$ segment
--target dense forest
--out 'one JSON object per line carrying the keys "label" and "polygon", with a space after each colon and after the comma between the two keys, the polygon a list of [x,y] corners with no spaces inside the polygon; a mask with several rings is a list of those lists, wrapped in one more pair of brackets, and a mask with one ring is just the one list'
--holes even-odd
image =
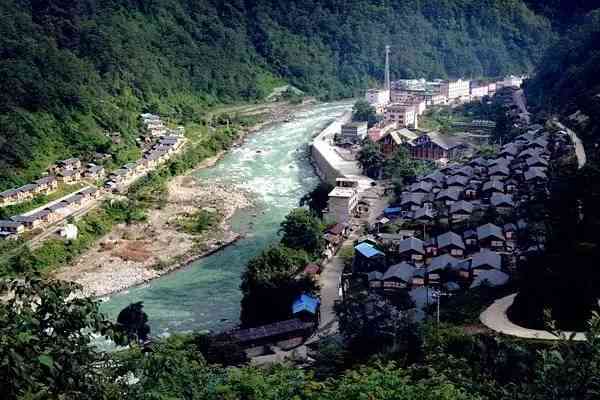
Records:
{"label": "dense forest", "polygon": [[[383,46],[393,45],[393,77],[479,77],[528,72],[553,36],[548,18],[533,13],[521,0],[451,1],[344,1],[340,0],[312,1],[122,0],[6,0],[0,4],[0,189],[23,183],[35,176],[59,157],[110,152],[117,164],[131,159],[137,126],[136,113],[143,110],[157,112],[178,122],[200,118],[203,110],[215,104],[262,99],[276,86],[291,83],[309,94],[325,99],[353,96],[383,75]],[[106,132],[121,132],[123,139],[118,145],[110,142]]]}

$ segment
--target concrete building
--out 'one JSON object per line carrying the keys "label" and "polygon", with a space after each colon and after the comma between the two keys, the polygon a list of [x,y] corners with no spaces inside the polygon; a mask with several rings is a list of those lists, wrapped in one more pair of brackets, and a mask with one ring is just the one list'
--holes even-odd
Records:
{"label": "concrete building", "polygon": [[349,222],[359,202],[359,194],[356,187],[341,187],[337,186],[329,193],[328,208],[326,212],[326,217],[339,223]]}
{"label": "concrete building", "polygon": [[390,99],[390,91],[383,89],[369,89],[366,93],[365,99],[371,106],[375,108],[375,109],[378,114],[383,114],[385,106],[389,105]]}
{"label": "concrete building", "polygon": [[489,86],[487,83],[475,82],[471,82],[470,92],[471,100],[478,100],[483,98],[484,97],[489,95]]}
{"label": "concrete building", "polygon": [[410,127],[418,129],[418,121],[417,112],[414,106],[410,106],[399,104],[391,104],[385,109],[384,120],[388,122],[396,123],[398,127]]}
{"label": "concrete building", "polygon": [[470,80],[464,80],[460,79],[455,81],[444,81],[441,85],[441,93],[447,97],[449,101],[459,100],[460,101],[464,100],[468,100],[470,96]]}
{"label": "concrete building", "polygon": [[368,136],[367,122],[353,122],[342,125],[341,130],[341,134],[340,138],[342,143],[350,144],[359,143],[363,141]]}

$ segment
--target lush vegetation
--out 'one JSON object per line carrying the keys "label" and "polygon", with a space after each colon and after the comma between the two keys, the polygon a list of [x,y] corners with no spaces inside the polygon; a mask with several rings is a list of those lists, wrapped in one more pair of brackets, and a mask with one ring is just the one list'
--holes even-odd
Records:
{"label": "lush vegetation", "polygon": [[[98,314],[98,303],[71,296],[77,286],[28,278],[11,284],[13,297],[0,303],[0,388],[6,400],[44,398],[53,399],[217,399],[297,399],[301,400],[382,399],[467,400],[498,399],[502,400],[595,399],[599,390],[600,322],[597,315],[588,326],[587,341],[578,343],[563,339],[553,344],[543,345],[478,334],[468,334],[457,328],[425,324],[418,332],[409,323],[385,324],[385,318],[368,322],[380,327],[375,331],[365,330],[366,335],[382,334],[399,344],[412,344],[400,351],[372,353],[370,359],[357,366],[353,354],[334,342],[324,343],[313,355],[319,362],[306,370],[284,365],[261,369],[247,366],[227,367],[240,361],[238,348],[233,345],[217,346],[213,340],[199,333],[159,340],[148,349],[133,344],[128,350],[106,353],[91,346],[93,332],[122,340],[121,329]],[[363,324],[367,321],[359,316],[366,303],[356,302],[349,313],[358,317],[343,320]],[[377,304],[383,318],[395,313],[388,305]],[[417,332],[419,341],[407,342]],[[213,365],[217,359],[228,364]]]}
{"label": "lush vegetation", "polygon": [[[324,98],[346,97],[359,93],[373,80],[383,80],[383,45],[393,44],[392,65],[394,77],[494,76],[528,71],[538,59],[552,32],[546,18],[535,15],[519,0],[486,0],[485,5],[476,0],[438,2],[430,0],[418,2],[403,0],[386,3],[378,1],[275,1],[157,0],[150,2],[127,0],[46,1],[8,0],[0,4],[0,138],[3,150],[0,156],[0,189],[29,181],[57,159],[79,154],[89,159],[97,152],[112,154],[112,164],[120,165],[139,156],[134,143],[139,131],[137,114],[142,111],[157,112],[169,120],[198,121],[213,114],[203,112],[206,108],[219,103],[263,99],[275,87],[288,82],[307,93]],[[119,143],[113,143],[107,133],[121,133]]]}

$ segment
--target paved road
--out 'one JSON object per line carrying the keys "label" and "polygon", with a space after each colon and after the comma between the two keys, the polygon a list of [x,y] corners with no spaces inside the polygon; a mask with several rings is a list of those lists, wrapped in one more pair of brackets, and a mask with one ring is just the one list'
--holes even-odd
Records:
{"label": "paved road", "polygon": [[[559,338],[547,331],[528,329],[515,324],[508,319],[507,312],[514,300],[517,294],[513,294],[497,300],[480,315],[481,322],[491,330],[511,336],[528,339],[551,340],[558,340]],[[585,335],[582,333],[576,333],[574,340],[579,341],[585,340]],[[571,336],[571,332],[564,332],[567,336]]]}
{"label": "paved road", "polygon": [[578,162],[578,166],[580,170],[586,163],[587,159],[584,146],[581,140],[575,132],[565,126],[556,119],[552,120],[552,122],[555,126],[562,130],[566,131],[570,137],[575,147],[575,151]]}

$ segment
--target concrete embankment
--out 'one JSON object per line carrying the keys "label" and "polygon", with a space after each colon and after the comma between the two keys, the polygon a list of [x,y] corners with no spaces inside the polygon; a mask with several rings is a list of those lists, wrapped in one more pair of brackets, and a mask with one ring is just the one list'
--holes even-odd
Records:
{"label": "concrete embankment", "polygon": [[337,178],[361,175],[361,170],[358,162],[344,160],[336,151],[333,145],[333,140],[336,133],[340,132],[342,125],[351,120],[352,112],[347,112],[327,126],[311,143],[311,155],[318,174],[322,180],[334,185]]}

